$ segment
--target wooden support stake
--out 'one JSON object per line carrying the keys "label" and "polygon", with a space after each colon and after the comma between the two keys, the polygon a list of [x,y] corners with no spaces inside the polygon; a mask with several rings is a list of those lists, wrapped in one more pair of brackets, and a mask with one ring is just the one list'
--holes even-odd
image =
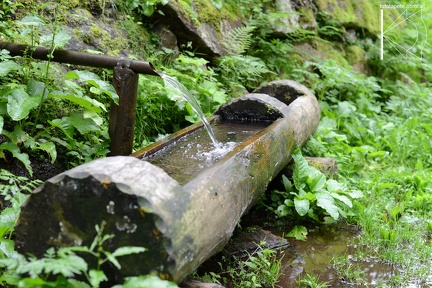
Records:
{"label": "wooden support stake", "polygon": [[123,156],[130,155],[132,152],[134,136],[134,126],[135,120],[138,85],[139,76],[130,67],[132,59],[123,58],[118,61],[117,65],[114,69],[113,85],[119,97],[119,103],[118,105],[111,101],[110,120],[109,133],[111,141],[110,150],[110,156]]}

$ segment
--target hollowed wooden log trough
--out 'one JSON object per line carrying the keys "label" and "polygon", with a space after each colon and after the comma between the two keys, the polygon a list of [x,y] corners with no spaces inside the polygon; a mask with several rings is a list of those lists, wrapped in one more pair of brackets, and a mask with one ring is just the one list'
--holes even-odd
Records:
{"label": "hollowed wooden log trough", "polygon": [[120,246],[139,246],[147,248],[146,252],[118,258],[122,268],[119,272],[107,272],[113,281],[120,281],[121,277],[157,272],[160,277],[179,282],[192,272],[204,261],[223,248],[230,238],[242,215],[259,200],[269,183],[291,159],[291,153],[298,145],[302,145],[317,128],[320,116],[317,100],[307,88],[289,79],[270,83],[260,88],[253,94],[249,94],[224,105],[215,113],[215,117],[227,120],[262,121],[273,121],[270,125],[237,146],[212,166],[201,171],[186,184],[181,185],[160,168],[136,158],[153,153],[172,141],[174,146],[178,139],[196,129],[200,125],[194,125],[179,132],[168,139],[136,153],[137,157],[125,156],[109,157],[92,161],[60,174],[48,180],[33,192],[29,199],[23,206],[16,229],[16,249],[23,253],[31,253],[40,258],[47,248],[76,245],[90,245],[96,234],[95,225],[106,221],[105,232],[116,236],[107,243],[106,250],[113,251]]}

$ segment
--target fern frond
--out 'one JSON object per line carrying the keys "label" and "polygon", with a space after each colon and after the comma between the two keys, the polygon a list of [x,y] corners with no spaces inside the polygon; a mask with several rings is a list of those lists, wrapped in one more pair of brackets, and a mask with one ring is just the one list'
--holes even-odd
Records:
{"label": "fern frond", "polygon": [[256,27],[252,26],[245,26],[243,27],[239,27],[230,31],[227,35],[223,38],[222,43],[224,50],[227,55],[239,55],[245,52],[250,46],[252,42],[252,33]]}

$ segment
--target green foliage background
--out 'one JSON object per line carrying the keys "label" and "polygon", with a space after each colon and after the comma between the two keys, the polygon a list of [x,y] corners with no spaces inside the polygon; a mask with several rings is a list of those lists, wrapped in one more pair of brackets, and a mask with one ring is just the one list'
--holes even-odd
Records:
{"label": "green foliage background", "polygon": [[[324,13],[317,13],[317,30],[298,29],[287,37],[275,37],[272,24],[287,16],[261,9],[263,5],[271,5],[271,0],[211,1],[217,10],[237,2],[237,13],[248,20],[249,25],[226,36],[224,43],[227,54],[211,63],[187,47],[178,52],[160,46],[158,37],[152,33],[148,23],[141,23],[142,16],[161,12],[156,8],[165,1],[112,0],[99,2],[85,1],[84,6],[101,12],[102,19],[108,9],[112,9],[127,33],[132,34],[140,27],[147,31],[145,49],[138,40],[128,43],[161,71],[176,78],[188,88],[200,103],[206,115],[210,115],[222,104],[265,82],[277,79],[293,79],[310,88],[318,98],[322,112],[320,124],[315,134],[295,157],[295,179],[283,178],[285,191],[273,191],[268,207],[278,217],[298,224],[290,236],[298,238],[307,237],[306,225],[310,222],[323,224],[338,220],[358,225],[363,231],[357,255],[334,264],[341,276],[360,259],[380,259],[400,268],[404,273],[394,275],[388,284],[396,286],[425,283],[431,274],[432,194],[432,142],[431,41],[427,42],[422,58],[402,58],[399,52],[386,45],[384,61],[379,59],[380,46],[378,38],[359,31],[355,42],[346,40],[344,36],[348,27],[338,19]],[[51,61],[39,62],[29,56],[12,58],[6,50],[0,50],[0,160],[7,162],[17,158],[32,175],[32,162],[47,158],[53,163],[64,163],[64,169],[107,155],[109,144],[107,129],[109,102],[119,99],[111,85],[112,71],[67,69]],[[3,0],[0,4],[0,35],[3,40],[45,46],[52,49],[64,47],[72,36],[61,27],[65,23],[61,13],[66,6],[55,6],[55,2],[39,3],[33,0],[27,8],[19,1]],[[136,123],[135,148],[140,148],[197,120],[195,113],[185,101],[170,94],[156,77],[140,76]],[[24,193],[39,183],[37,179],[19,178],[2,169],[2,193],[0,259],[3,266],[10,265],[12,256],[19,258],[13,251],[13,224],[19,215],[19,207],[26,197]],[[337,179],[330,179],[306,164],[301,154],[311,156],[334,157],[340,166]],[[327,54],[325,59],[309,58],[296,49],[296,45],[306,42],[321,47],[338,47],[338,55]],[[22,287],[31,287],[33,280],[48,281],[40,264],[40,273],[31,280],[28,274],[13,270],[0,280],[8,283],[24,283]],[[342,56],[353,45],[365,52],[364,72],[355,71]],[[432,6],[425,0],[417,2],[424,5],[423,19],[427,29],[428,39],[432,39]],[[403,32],[392,35],[400,44],[410,45],[416,36],[412,27],[403,27]],[[47,255],[66,262],[73,254]],[[90,282],[104,279],[96,269]],[[58,281],[63,281],[71,275],[60,271]],[[29,265],[33,260],[20,257],[22,265]],[[408,0],[392,1],[392,3],[410,4]],[[140,281],[145,279],[128,279],[125,284]],[[361,278],[350,280],[362,285]],[[378,11],[380,2],[372,4]]]}

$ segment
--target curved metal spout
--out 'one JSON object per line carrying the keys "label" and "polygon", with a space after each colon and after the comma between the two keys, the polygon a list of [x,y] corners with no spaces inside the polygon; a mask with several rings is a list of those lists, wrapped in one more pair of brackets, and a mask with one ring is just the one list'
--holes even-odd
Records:
{"label": "curved metal spout", "polygon": [[[102,68],[114,69],[121,57],[115,57],[111,56],[99,55],[61,49],[55,49],[52,53],[52,61],[63,63],[93,67]],[[33,47],[29,45],[11,43],[0,41],[0,49],[5,49],[9,51],[12,56],[21,56],[28,55],[35,59],[44,60],[49,60],[50,49],[42,47]],[[155,69],[151,63],[146,61],[132,60],[129,68],[133,70],[136,73],[152,75],[162,77]]]}

